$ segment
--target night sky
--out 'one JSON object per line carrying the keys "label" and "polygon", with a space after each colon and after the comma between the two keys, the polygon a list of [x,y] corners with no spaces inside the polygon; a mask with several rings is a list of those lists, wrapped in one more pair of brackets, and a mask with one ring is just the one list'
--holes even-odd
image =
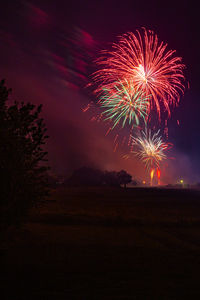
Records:
{"label": "night sky", "polygon": [[[181,98],[179,107],[174,110],[168,122],[169,130],[169,140],[174,146],[170,156],[175,158],[170,160],[163,174],[163,181],[168,182],[176,182],[180,177],[190,182],[200,182],[200,123],[199,119],[200,101],[199,55],[200,51],[199,12],[198,7],[191,1],[113,1],[106,0],[96,1],[45,0],[41,1],[18,1],[12,0],[1,3],[0,18],[0,66],[1,78],[5,78],[8,86],[13,88],[12,98],[21,101],[29,101],[36,104],[42,103],[44,116],[50,137],[47,147],[51,166],[53,171],[58,174],[70,175],[73,170],[82,166],[89,166],[112,170],[126,169],[137,179],[141,180],[146,176],[142,165],[134,159],[130,161],[122,160],[123,150],[119,148],[117,152],[113,152],[113,136],[105,136],[106,128],[105,124],[91,121],[92,111],[83,114],[82,110],[89,102],[95,100],[85,87],[88,82],[90,74],[94,69],[93,61],[99,54],[100,49],[109,48],[111,43],[115,41],[118,35],[144,27],[153,30],[158,36],[160,40],[168,43],[169,49],[176,49],[177,55],[182,57],[185,65],[186,87],[188,81],[190,87]],[[181,122],[179,127],[177,123],[177,118]]]}

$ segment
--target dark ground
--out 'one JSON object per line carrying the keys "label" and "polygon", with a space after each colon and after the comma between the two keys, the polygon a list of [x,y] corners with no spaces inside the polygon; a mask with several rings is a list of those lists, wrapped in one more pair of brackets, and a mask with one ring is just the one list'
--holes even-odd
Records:
{"label": "dark ground", "polygon": [[143,189],[137,188],[128,189],[84,188],[67,188],[54,191],[50,200],[40,208],[32,210],[28,219],[21,228],[9,228],[3,237],[1,248],[2,265],[1,270],[1,286],[3,293],[2,300],[41,299],[45,300],[52,299],[60,300],[115,299],[200,299],[200,191],[188,190]]}

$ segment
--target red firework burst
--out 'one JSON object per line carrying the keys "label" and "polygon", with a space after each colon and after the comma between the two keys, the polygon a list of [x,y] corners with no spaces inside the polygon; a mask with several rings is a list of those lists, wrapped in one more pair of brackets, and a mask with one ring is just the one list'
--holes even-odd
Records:
{"label": "red firework burst", "polygon": [[174,50],[167,50],[167,44],[158,41],[157,35],[152,31],[143,28],[143,32],[141,34],[137,29],[136,34],[130,33],[124,34],[119,38],[119,42],[112,45],[112,51],[103,51],[103,56],[98,59],[97,63],[101,68],[96,72],[95,72],[93,77],[98,86],[94,92],[102,94],[103,88],[112,89],[116,84],[116,82],[126,80],[133,83],[134,87],[143,92],[145,98],[150,95],[150,100],[149,111],[155,107],[160,118],[161,109],[165,109],[170,117],[170,105],[177,105],[180,99],[180,94],[185,92],[183,83],[184,77],[183,70],[185,65],[181,63],[182,58],[174,55],[176,51]]}

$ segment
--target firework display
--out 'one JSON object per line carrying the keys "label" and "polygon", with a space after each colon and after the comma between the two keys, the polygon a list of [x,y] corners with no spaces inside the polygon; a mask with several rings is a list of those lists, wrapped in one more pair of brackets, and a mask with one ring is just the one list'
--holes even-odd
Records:
{"label": "firework display", "polygon": [[149,96],[145,97],[140,90],[136,90],[132,82],[124,81],[124,84],[120,79],[111,90],[111,88],[104,88],[104,93],[100,98],[99,102],[101,106],[104,110],[103,115],[106,116],[105,120],[112,120],[114,124],[113,128],[122,120],[122,127],[124,127],[127,121],[130,124],[128,125],[135,124],[137,127],[142,119],[146,125],[146,119],[148,115],[149,101]]}
{"label": "firework display", "polygon": [[159,167],[160,163],[167,158],[166,154],[164,152],[169,148],[171,144],[163,142],[162,138],[159,134],[160,130],[159,130],[155,133],[152,136],[151,130],[147,131],[146,129],[146,131],[142,131],[142,135],[138,137],[132,137],[132,141],[133,145],[137,146],[137,152],[134,151],[132,152],[142,160],[148,170],[152,169],[151,168],[155,169],[155,168]]}
{"label": "firework display", "polygon": [[149,111],[155,107],[160,118],[161,109],[166,110],[170,116],[170,105],[174,104],[175,105],[179,102],[180,94],[184,92],[184,87],[183,83],[184,77],[183,72],[184,66],[181,62],[181,57],[175,56],[175,50],[167,50],[167,44],[158,41],[157,35],[152,31],[143,28],[143,33],[137,30],[136,34],[128,33],[121,36],[118,43],[113,44],[111,51],[104,51],[104,54],[98,59],[97,63],[100,68],[97,72],[94,73],[94,80],[98,85],[95,92],[101,94],[103,90],[107,89],[109,90],[113,89],[119,79],[123,82],[126,80],[132,83],[137,91],[143,93],[145,97],[149,97],[151,94],[150,100]]}
{"label": "firework display", "polygon": [[[102,120],[109,120],[112,124],[106,134],[106,135],[114,128],[123,128],[128,125],[131,133],[128,139],[128,146],[130,146],[130,152],[140,159],[143,163],[150,176],[150,184],[151,186],[155,175],[160,186],[161,171],[160,167],[162,162],[167,159],[166,150],[170,148],[172,145],[163,141],[159,130],[152,134],[151,130],[148,130],[149,125],[149,121],[157,115],[160,122],[164,112],[165,127],[164,132],[168,139],[167,117],[171,116],[171,107],[178,105],[180,99],[180,95],[184,93],[184,82],[185,78],[183,72],[185,66],[182,62],[182,58],[175,55],[176,50],[168,50],[166,43],[159,41],[157,36],[153,31],[144,29],[137,30],[135,34],[130,32],[119,37],[118,42],[113,44],[111,51],[104,51],[101,57],[96,61],[98,69],[93,75],[94,92],[98,99],[98,103],[103,111],[100,115]],[[116,134],[114,152],[115,152],[119,144],[118,134]],[[131,157],[128,153],[122,157]]]}
{"label": "firework display", "polygon": [[137,137],[132,137],[132,142],[134,146],[135,144],[137,152],[136,150],[132,151],[132,153],[136,155],[145,165],[146,169],[150,172],[151,184],[154,176],[155,170],[157,170],[157,173],[158,183],[160,183],[160,166],[161,162],[167,158],[165,151],[171,147],[172,145],[169,143],[163,142],[162,137],[159,135],[160,131],[159,129],[155,134],[154,132],[153,136],[150,129],[149,131],[145,130],[147,131],[142,131],[142,132],[141,136]]}

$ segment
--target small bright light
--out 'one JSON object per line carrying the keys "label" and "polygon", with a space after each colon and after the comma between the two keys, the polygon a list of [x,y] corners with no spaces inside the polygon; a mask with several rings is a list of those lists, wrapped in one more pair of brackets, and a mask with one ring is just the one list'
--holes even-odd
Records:
{"label": "small bright light", "polygon": [[141,183],[146,184],[146,181],[145,180]]}
{"label": "small bright light", "polygon": [[182,183],[184,182],[182,178],[180,181],[181,184],[184,184]]}

